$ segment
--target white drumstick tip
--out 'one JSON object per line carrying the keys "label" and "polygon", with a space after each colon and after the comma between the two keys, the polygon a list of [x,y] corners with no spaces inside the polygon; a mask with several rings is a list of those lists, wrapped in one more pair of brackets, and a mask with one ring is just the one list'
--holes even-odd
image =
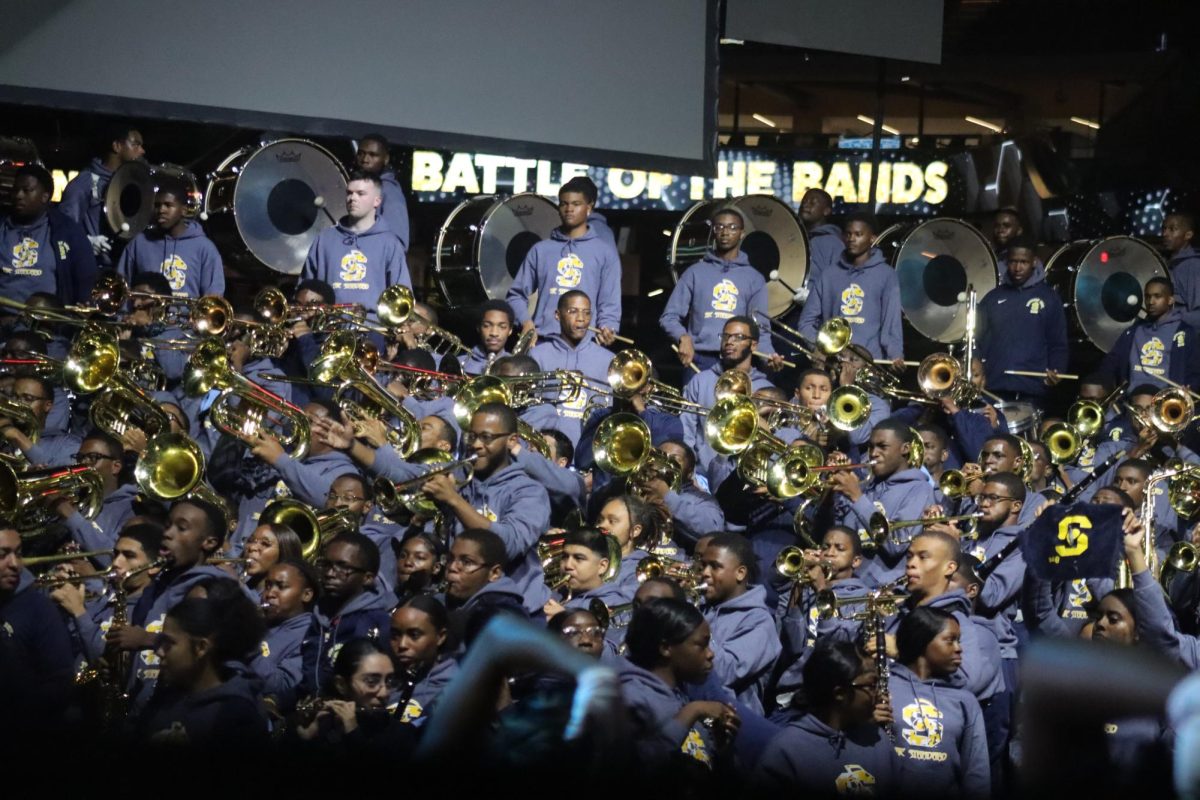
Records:
{"label": "white drumstick tip", "polygon": [[957,296],[957,301],[961,303],[966,301],[967,297],[966,292],[960,292]]}
{"label": "white drumstick tip", "polygon": [[128,232],[130,229],[130,225],[126,222],[121,222],[120,228],[122,232]]}
{"label": "white drumstick tip", "polygon": [[778,270],[771,270],[768,275],[769,280],[774,281],[778,281],[780,274]]}
{"label": "white drumstick tip", "polygon": [[1127,304],[1132,306],[1139,305],[1140,301],[1138,297],[1134,295],[1128,295],[1127,298]]}
{"label": "white drumstick tip", "polygon": [[202,211],[198,216],[201,221],[206,221],[209,219],[209,215],[206,211]]}
{"label": "white drumstick tip", "polygon": [[323,196],[317,195],[313,200],[314,206],[318,207],[322,207],[325,202]]}

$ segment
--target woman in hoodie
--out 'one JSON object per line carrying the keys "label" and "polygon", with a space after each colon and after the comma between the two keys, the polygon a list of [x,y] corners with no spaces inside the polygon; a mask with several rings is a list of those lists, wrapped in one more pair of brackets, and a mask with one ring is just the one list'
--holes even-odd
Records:
{"label": "woman in hoodie", "polygon": [[880,723],[891,722],[891,707],[875,695],[876,677],[870,661],[862,656],[853,643],[821,639],[803,669],[804,698],[797,705],[806,713],[790,724],[767,745],[751,780],[752,796],[775,797],[801,789],[809,796],[890,796],[898,787],[899,760]]}
{"label": "woman in hoodie", "polygon": [[260,644],[264,626],[253,603],[240,593],[222,593],[206,598],[189,597],[168,612],[154,653],[161,659],[160,676],[163,684],[140,719],[141,738],[154,743],[179,744],[235,751],[244,747],[264,744],[267,734],[267,719],[261,703],[258,683],[246,666]]}
{"label": "woman in hoodie", "polygon": [[246,587],[257,591],[261,590],[263,581],[272,566],[283,561],[302,561],[302,544],[296,532],[286,525],[278,524],[265,524],[257,527],[246,542],[243,551],[243,556],[246,560],[244,571]]}
{"label": "woman in hoodie", "polygon": [[439,590],[438,585],[444,580],[446,563],[445,550],[432,535],[415,529],[403,538],[396,561],[396,593],[398,601],[402,606],[409,598],[422,594],[432,594]]}
{"label": "woman in hoodie", "polygon": [[654,599],[639,607],[630,623],[626,636],[626,661],[619,670],[622,693],[630,718],[639,763],[646,772],[680,789],[673,779],[690,775],[703,780],[709,775],[706,769],[698,775],[694,768],[701,766],[712,769],[741,724],[732,704],[708,700],[690,700],[686,685],[703,685],[713,668],[714,654],[710,644],[710,628],[703,616],[691,604],[673,599]]}
{"label": "woman in hoodie", "polygon": [[417,595],[406,600],[391,615],[391,650],[400,672],[399,689],[388,702],[402,722],[409,723],[429,715],[438,696],[458,670],[457,662],[448,651],[448,613],[444,605],[429,595]]}
{"label": "woman in hoodie", "polygon": [[903,783],[911,793],[939,797],[986,797],[991,790],[988,748],[982,711],[976,698],[964,689],[954,687],[950,682],[963,661],[960,625],[950,612],[938,608],[918,607],[903,618],[896,633],[897,661],[893,668],[889,687],[895,725],[897,751],[904,760]]}

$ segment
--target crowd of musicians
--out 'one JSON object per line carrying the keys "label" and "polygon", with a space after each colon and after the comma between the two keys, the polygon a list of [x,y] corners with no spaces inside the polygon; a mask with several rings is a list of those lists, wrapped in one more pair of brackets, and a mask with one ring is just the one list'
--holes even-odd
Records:
{"label": "crowd of musicians", "polygon": [[[1199,508],[1191,386],[1200,386],[1195,314],[1200,313],[1200,270],[1190,215],[1169,215],[1163,233],[1171,270],[1141,286],[1143,311],[1092,374],[1078,376],[1078,401],[1065,412],[1044,406],[1069,366],[1067,314],[1015,212],[996,214],[999,285],[973,303],[966,341],[920,362],[906,362],[897,274],[874,245],[879,223],[860,212],[832,225],[830,196],[813,189],[800,204],[813,255],[802,310],[788,318],[768,317],[765,280],[740,249],[746,221],[735,207],[714,213],[710,251],[681,275],[659,322],[685,369],[683,386],[667,384],[637,343],[621,335],[620,257],[587,178],[569,180],[558,193],[562,226],[528,253],[507,295],[479,307],[473,342],[437,326],[435,309],[413,297],[406,260],[408,217],[381,138],[364,139],[347,187],[346,215],[316,239],[297,284],[263,289],[248,307],[226,300],[221,256],[191,213],[187,186],[161,182],[152,226],[121,246],[101,217],[105,183],[117,167],[144,154],[141,134],[124,126],[53,207],[51,177],[36,164],[18,171],[11,212],[0,220],[0,368],[0,700],[7,734],[88,730],[144,748],[299,750],[319,763],[336,754],[383,767],[443,758],[470,744],[463,761],[514,770],[570,762],[614,765],[686,794],[810,792],[818,796],[1000,796],[1011,790],[1022,758],[1020,657],[1037,637],[1083,638],[1157,651],[1193,670],[1200,664],[1193,516]],[[1117,506],[1119,551],[1106,574],[1055,582],[1027,567],[1026,532],[1059,505]],[[1171,720],[1143,716],[1106,725],[1101,759],[1121,787],[1170,775]],[[1004,414],[1028,406],[1036,411],[1023,426]]]}

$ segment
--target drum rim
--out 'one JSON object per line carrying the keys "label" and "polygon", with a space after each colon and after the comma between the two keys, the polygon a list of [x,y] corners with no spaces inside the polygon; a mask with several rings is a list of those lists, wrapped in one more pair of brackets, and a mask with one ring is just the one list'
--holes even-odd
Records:
{"label": "drum rim", "polygon": [[[1063,269],[1073,269],[1073,277],[1071,283],[1071,299],[1063,298],[1064,304],[1069,305],[1079,329],[1090,344],[1100,350],[1104,350],[1083,322],[1076,299],[1076,283],[1082,266],[1098,248],[1107,243],[1122,240],[1131,242],[1148,252],[1156,260],[1159,272],[1157,276],[1168,277],[1169,273],[1168,265],[1154,247],[1138,237],[1126,234],[1120,234],[1092,239],[1082,239],[1066,243],[1055,252],[1048,261],[1045,268],[1048,277],[1052,266],[1057,263],[1057,259],[1067,250],[1076,246],[1085,247],[1082,257],[1075,263]],[[1135,319],[1139,320],[1145,318],[1140,314]]]}
{"label": "drum rim", "polygon": [[[702,208],[720,202],[716,200],[709,199],[696,201],[688,208],[674,227],[668,251],[668,266],[674,283],[677,284],[682,273],[678,258],[679,240],[685,226],[689,224],[692,217]],[[711,240],[711,229],[706,248]]]}
{"label": "drum rim", "polygon": [[[940,216],[919,222],[908,231],[896,249],[892,266],[899,278],[898,264],[900,255],[910,239],[922,229],[935,223],[947,222],[954,223],[963,228],[976,238],[990,258],[992,266],[991,274],[993,283],[982,291],[980,287],[973,287],[980,299],[999,285],[998,258],[989,241],[979,229],[962,219],[954,217]],[[912,316],[902,307],[902,311],[907,322],[912,329],[928,340],[946,344],[959,341],[962,337],[955,337],[945,341],[921,331],[912,321]],[[960,308],[966,308],[966,301],[958,303]]]}

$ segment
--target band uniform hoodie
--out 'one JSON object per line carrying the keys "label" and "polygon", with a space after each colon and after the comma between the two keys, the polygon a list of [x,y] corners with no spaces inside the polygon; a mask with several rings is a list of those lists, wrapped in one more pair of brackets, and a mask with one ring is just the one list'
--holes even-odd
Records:
{"label": "band uniform hoodie", "polygon": [[[112,235],[104,218],[105,197],[113,172],[106,167],[100,158],[93,158],[88,167],[78,173],[64,188],[58,206],[58,210],[82,226],[87,236]],[[109,254],[102,254],[96,258],[100,266],[112,266]]]}
{"label": "band uniform hoodie", "polygon": [[810,713],[789,724],[768,744],[750,781],[750,797],[894,797],[898,788],[900,763],[893,747],[880,726],[868,723],[847,731],[836,730]]}
{"label": "band uniform hoodie", "polygon": [[761,696],[775,661],[782,649],[775,622],[766,602],[766,591],[762,585],[754,585],[742,594],[715,605],[704,605],[702,612],[711,629],[711,647],[714,653],[714,671],[724,685],[734,692],[739,700],[759,714],[764,713]]}
{"label": "band uniform hoodie", "polygon": [[835,266],[845,250],[845,244],[842,230],[839,226],[829,223],[823,223],[808,231],[810,257],[809,262],[809,273],[806,277],[806,282],[811,286],[815,284],[825,272]]}
{"label": "band uniform hoodie", "polygon": [[10,215],[0,218],[0,296],[24,303],[33,293],[44,292],[56,295],[64,304],[88,303],[97,273],[97,265],[88,239],[79,224],[55,209],[49,209],[30,223],[20,223]]}
{"label": "band uniform hoodie", "polygon": [[726,320],[739,315],[755,320],[761,327],[760,349],[768,354],[774,352],[771,343],[766,282],[760,272],[752,266],[746,254],[740,250],[733,260],[724,260],[709,250],[702,259],[686,269],[673,290],[659,321],[660,326],[676,343],[685,335],[691,335],[696,352],[715,354],[720,350],[719,337]]}
{"label": "band uniform hoodie", "polygon": [[404,251],[407,251],[410,240],[410,225],[406,198],[394,171],[387,170],[380,174],[381,188],[381,205],[377,211],[377,219],[383,220],[400,241]]}
{"label": "band uniform hoodie", "polygon": [[197,298],[206,295],[224,295],[225,279],[222,260],[214,244],[207,238],[198,222],[189,219],[182,234],[178,237],[153,229],[138,234],[125,249],[118,264],[117,271],[131,286],[135,275],[141,272],[160,273],[166,277],[173,294],[178,297]]}
{"label": "band uniform hoodie", "polygon": [[1175,307],[1156,319],[1147,318],[1136,321],[1122,333],[1102,362],[1100,371],[1112,377],[1115,385],[1127,380],[1131,387],[1145,384],[1167,389],[1167,383],[1159,378],[1163,376],[1179,384],[1194,386],[1200,381],[1200,350],[1197,346],[1196,330],[1183,319],[1183,311]]}
{"label": "band uniform hoodie", "polygon": [[1200,320],[1200,254],[1188,243],[1170,258],[1169,273],[1174,286],[1177,307],[1184,313],[1186,321],[1195,327]]}
{"label": "band uniform hoodie", "polygon": [[1044,397],[1049,389],[1040,378],[1006,375],[1005,370],[1043,371],[1050,370],[1065,371],[1068,364],[1067,322],[1062,300],[1056,291],[1045,282],[1045,267],[1037,260],[1030,276],[1021,286],[1014,285],[1007,272],[1003,272],[999,283],[978,302],[978,356],[984,363],[988,387],[994,391],[1018,392],[1036,397]]}
{"label": "band uniform hoodie", "polygon": [[345,220],[323,230],[312,244],[301,273],[301,280],[318,279],[326,282],[334,289],[336,303],[358,303],[372,313],[376,310],[381,292],[386,288],[395,284],[412,285],[402,243],[385,219],[380,218],[366,231],[358,233],[345,226]]}
{"label": "band uniform hoodie", "polygon": [[[544,335],[560,330],[555,315],[559,297],[569,291],[581,290],[591,299],[594,327],[618,329],[621,319],[621,264],[615,247],[590,227],[584,234],[575,238],[568,237],[557,227],[549,239],[540,241],[531,248],[515,277],[505,298],[512,308],[520,324],[532,319],[539,333]],[[535,291],[537,295],[537,307],[531,310],[529,304]]]}
{"label": "band uniform hoodie", "polygon": [[876,358],[894,359],[903,356],[903,343],[899,284],[896,273],[878,248],[872,248],[865,264],[859,266],[851,264],[843,253],[839,257],[835,267],[824,271],[812,290],[800,317],[800,333],[811,341],[816,341],[820,323],[836,317],[844,318],[850,325],[854,343],[862,345]]}
{"label": "band uniform hoodie", "polygon": [[[918,468],[903,468],[882,480],[872,480],[863,486],[862,496],[853,503],[844,495],[836,493],[834,503],[834,516],[837,523],[863,533],[869,530],[869,520],[874,513],[881,512],[890,520],[903,520],[920,519],[925,508],[934,503],[934,491],[925,472]],[[865,557],[860,575],[879,584],[889,583],[904,575],[904,561],[910,540],[919,532],[919,527],[894,530],[874,556]]]}
{"label": "band uniform hoodie", "polygon": [[574,348],[561,334],[548,334],[530,351],[530,355],[538,364],[542,371],[568,370],[581,372],[592,382],[585,382],[577,394],[559,395],[552,404],[557,417],[556,423],[553,427],[565,434],[572,443],[579,442],[584,421],[583,415],[590,399],[597,394],[595,386],[607,386],[607,370],[615,354],[598,343],[590,331]]}

